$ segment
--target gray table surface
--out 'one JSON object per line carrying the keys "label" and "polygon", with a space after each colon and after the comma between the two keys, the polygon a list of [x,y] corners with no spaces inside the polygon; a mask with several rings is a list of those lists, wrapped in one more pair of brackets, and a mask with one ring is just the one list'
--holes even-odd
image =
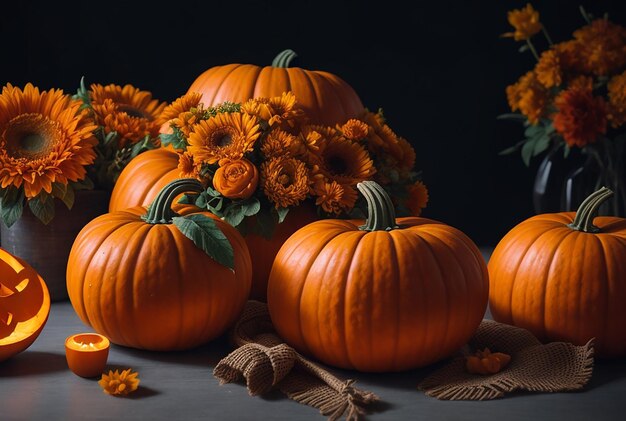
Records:
{"label": "gray table surface", "polygon": [[[90,331],[77,317],[69,302],[53,303],[47,325],[37,340],[28,350],[0,364],[0,420],[56,420],[125,419],[220,420],[324,420],[316,409],[295,403],[275,391],[264,397],[250,397],[244,384],[220,385],[212,374],[213,366],[232,349],[225,336],[201,347],[186,352],[160,353],[142,351],[111,345],[107,368],[132,368],[138,372],[141,380],[140,389],[128,398],[114,398],[103,393],[96,380],[78,377],[67,368],[64,351],[64,339],[71,334]],[[514,393],[502,399],[490,401],[440,401],[426,396],[416,389],[416,384],[432,371],[433,367],[393,374],[366,374],[342,370],[331,370],[342,379],[357,379],[357,386],[375,393],[382,399],[365,418],[369,420],[529,420],[626,420],[626,359],[596,362],[592,379],[585,389],[579,392],[546,394]]]}

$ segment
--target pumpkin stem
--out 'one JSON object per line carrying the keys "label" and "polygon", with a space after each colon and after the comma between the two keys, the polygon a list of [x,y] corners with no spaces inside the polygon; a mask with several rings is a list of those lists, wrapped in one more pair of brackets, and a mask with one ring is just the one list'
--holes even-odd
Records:
{"label": "pumpkin stem", "polygon": [[359,227],[360,230],[372,231],[383,230],[387,231],[398,228],[395,219],[396,218],[394,206],[389,196],[379,184],[373,181],[364,181],[357,184],[357,188],[365,198],[367,202],[367,206],[368,216],[365,224]]}
{"label": "pumpkin stem", "polygon": [[597,214],[599,206],[614,195],[613,191],[603,186],[602,188],[591,194],[582,202],[577,211],[574,220],[568,227],[575,230],[590,233],[598,233],[600,230],[597,226],[593,225],[593,221]]}
{"label": "pumpkin stem", "polygon": [[290,49],[286,49],[277,55],[272,62],[272,67],[285,68],[290,67],[291,63],[297,56],[297,55],[294,51]]}
{"label": "pumpkin stem", "polygon": [[148,208],[147,214],[143,215],[142,218],[146,223],[153,224],[168,224],[172,223],[172,219],[179,215],[172,209],[172,205],[175,198],[182,193],[193,191],[194,192],[202,192],[204,189],[202,185],[198,180],[190,178],[184,179],[177,179],[171,182],[161,189],[156,198]]}

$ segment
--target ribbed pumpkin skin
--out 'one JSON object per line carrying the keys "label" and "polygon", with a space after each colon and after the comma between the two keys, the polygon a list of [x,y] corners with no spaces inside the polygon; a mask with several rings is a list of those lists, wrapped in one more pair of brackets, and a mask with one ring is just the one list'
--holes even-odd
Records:
{"label": "ribbed pumpkin skin", "polygon": [[[217,263],[197,247],[171,224],[150,225],[140,219],[146,208],[139,207],[100,216],[89,223],[79,234],[72,248],[68,262],[67,279],[68,292],[73,307],[82,321],[117,344],[142,349],[166,351],[188,349],[206,342],[218,336],[234,323],[248,298],[251,285],[251,266],[249,253],[241,235],[232,227],[208,213],[203,214],[214,218],[234,248],[235,272]],[[190,214],[193,207],[185,207],[181,214]]]}
{"label": "ribbed pumpkin skin", "polygon": [[343,123],[349,119],[359,117],[364,111],[363,104],[353,88],[336,75],[322,71],[311,71],[296,67],[281,68],[269,66],[264,67],[248,64],[230,64],[221,66],[212,67],[197,77],[187,92],[197,92],[202,94],[202,102],[207,106],[217,105],[225,101],[238,102],[244,102],[251,98],[280,96],[284,92],[292,91],[312,124],[321,124],[334,126]]}
{"label": "ribbed pumpkin skin", "polygon": [[424,366],[451,355],[469,340],[484,316],[488,297],[488,278],[486,265],[478,249],[466,235],[452,227],[423,218],[398,218],[401,229],[369,232],[356,230],[363,221],[321,220],[308,225],[295,233],[281,248],[273,265],[268,288],[268,306],[273,323],[281,337],[298,350],[333,366],[369,372],[397,371]]}
{"label": "ribbed pumpkin skin", "polygon": [[517,225],[499,242],[489,260],[490,286],[490,309],[495,320],[528,329],[543,341],[566,341],[581,345],[595,337],[595,354],[602,357],[626,356],[626,220],[613,217],[596,217],[593,224],[601,229],[601,233],[586,233],[570,229],[567,225],[573,222],[575,213],[569,212],[535,216]]}
{"label": "ribbed pumpkin skin", "polygon": [[148,205],[165,185],[179,177],[178,162],[178,154],[169,149],[159,148],[142,153],[133,159],[122,171],[114,187],[109,204],[109,211],[112,212],[138,206]]}

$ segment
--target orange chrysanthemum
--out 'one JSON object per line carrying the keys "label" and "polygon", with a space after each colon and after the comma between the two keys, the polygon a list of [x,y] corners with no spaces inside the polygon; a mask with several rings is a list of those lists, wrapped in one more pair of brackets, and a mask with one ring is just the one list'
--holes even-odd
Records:
{"label": "orange chrysanthemum", "polygon": [[296,144],[296,137],[282,130],[276,129],[271,131],[263,141],[260,148],[262,153],[266,159],[284,156],[296,156],[300,150],[300,144]]}
{"label": "orange chrysanthemum", "polygon": [[317,178],[312,189],[313,193],[316,197],[316,205],[321,206],[324,211],[330,214],[340,215],[343,211],[348,211],[353,208],[358,196],[357,191],[352,187],[348,185],[342,185],[334,181],[327,182],[322,178]]}
{"label": "orange chrysanthemum", "polygon": [[199,107],[202,96],[202,94],[195,92],[190,92],[178,98],[169,105],[164,108],[159,117],[160,125],[179,117],[180,113],[186,113],[194,109]]}
{"label": "orange chrysanthemum", "polygon": [[242,113],[219,113],[214,117],[198,122],[188,139],[189,145],[188,151],[193,154],[196,161],[212,164],[222,159],[238,160],[247,152],[252,150],[256,141],[260,135],[259,126],[255,117]]}
{"label": "orange chrysanthemum", "polygon": [[578,53],[581,58],[580,63],[583,72],[600,76],[607,76],[622,69],[626,64],[626,29],[605,19],[597,19],[587,25],[579,29],[574,32],[574,37],[578,42]]}
{"label": "orange chrysanthemum", "polygon": [[544,87],[549,88],[560,86],[563,81],[563,70],[561,66],[560,56],[558,50],[552,49],[543,52],[535,68],[535,72],[537,80],[542,83]]}
{"label": "orange chrysanthemum", "polygon": [[304,162],[294,158],[286,158],[274,158],[264,162],[261,166],[261,185],[265,194],[270,201],[274,203],[276,208],[285,208],[291,206],[296,206],[306,198],[309,192],[310,181],[308,168]]}
{"label": "orange chrysanthemum", "polygon": [[360,120],[356,119],[350,119],[344,124],[340,128],[343,135],[348,139],[354,141],[359,141],[365,139],[368,135],[370,130],[370,126],[366,123]]}
{"label": "orange chrysanthemum", "polygon": [[104,393],[115,396],[125,396],[137,390],[140,382],[137,372],[132,372],[130,368],[121,372],[121,373],[117,370],[113,371],[109,370],[108,374],[103,373],[101,379],[97,382],[103,389]]}
{"label": "orange chrysanthemum", "polygon": [[72,100],[60,90],[40,91],[30,83],[22,90],[7,83],[0,95],[0,184],[2,188],[13,186],[17,188],[23,186],[25,197],[30,198],[37,196],[42,190],[51,194],[53,182],[66,184],[70,181],[76,181],[86,178],[86,166],[94,162],[96,155],[94,148],[97,142],[92,133],[96,128],[92,121],[83,113],[79,111],[82,102]]}
{"label": "orange chrysanthemum", "polygon": [[408,195],[406,201],[406,206],[409,210],[413,216],[418,216],[421,214],[421,210],[426,207],[429,198],[428,191],[425,185],[420,181],[418,181],[407,188]]}
{"label": "orange chrysanthemum", "polygon": [[358,144],[345,140],[343,141],[331,141],[326,144],[321,154],[321,171],[329,180],[336,181],[340,184],[353,186],[362,181],[371,179],[376,172],[373,162],[364,148]]}
{"label": "orange chrysanthemum", "polygon": [[590,89],[571,88],[560,93],[555,100],[558,111],[553,118],[554,126],[557,132],[561,134],[568,145],[582,147],[590,143],[596,142],[600,134],[606,133],[607,125],[607,109],[605,101],[602,97],[594,97]]}
{"label": "orange chrysanthemum", "polygon": [[291,92],[284,92],[281,96],[269,98],[269,104],[271,112],[271,116],[268,122],[270,126],[277,125],[281,125],[289,127],[294,127],[294,125],[304,117],[304,112],[297,104],[296,96]]}
{"label": "orange chrysanthemum", "polygon": [[609,113],[608,118],[611,122],[611,124],[615,129],[626,122],[626,72],[613,77],[609,82],[607,86],[608,90],[609,104]]}
{"label": "orange chrysanthemum", "polygon": [[523,76],[514,84],[507,87],[506,90],[507,98],[510,106],[513,111],[519,110],[523,115],[525,115],[532,124],[537,124],[540,118],[545,115],[549,97],[549,91],[538,81],[534,72],[530,71]]}
{"label": "orange chrysanthemum", "polygon": [[542,24],[540,23],[538,11],[535,11],[531,4],[527,4],[525,8],[512,10],[508,12],[508,22],[514,27],[515,31],[513,32],[503,34],[504,37],[512,37],[517,41],[523,41],[529,39],[536,34],[542,29]]}
{"label": "orange chrysanthemum", "polygon": [[160,126],[161,126],[159,116],[167,104],[152,98],[151,92],[142,91],[128,84],[123,87],[113,84],[105,86],[92,83],[90,92],[91,104],[98,124],[104,127],[106,133],[117,132],[119,139],[119,148],[138,142],[147,135],[154,138],[158,137]]}

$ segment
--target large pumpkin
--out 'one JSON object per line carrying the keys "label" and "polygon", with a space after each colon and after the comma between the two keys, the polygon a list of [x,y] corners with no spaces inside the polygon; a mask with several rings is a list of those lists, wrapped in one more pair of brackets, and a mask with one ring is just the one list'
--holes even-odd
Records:
{"label": "large pumpkin", "polygon": [[197,77],[187,92],[197,92],[202,94],[202,101],[205,106],[213,106],[225,101],[244,102],[250,98],[279,96],[284,92],[292,91],[312,123],[333,126],[359,116],[364,112],[363,104],[353,88],[336,75],[323,71],[312,71],[289,66],[296,55],[292,50],[285,50],[276,57],[270,66],[262,67],[250,64],[229,64],[210,68]]}
{"label": "large pumpkin", "polygon": [[612,195],[609,189],[600,189],[583,202],[576,213],[570,212],[536,215],[520,223],[505,235],[493,251],[488,265],[490,276],[490,309],[495,320],[528,329],[542,341],[565,341],[581,345],[595,337],[595,355],[610,357],[626,355],[626,219],[614,217],[596,217],[598,206]]}
{"label": "large pumpkin", "polygon": [[396,371],[424,366],[451,355],[469,340],[484,316],[488,295],[488,278],[486,265],[479,250],[468,237],[455,228],[429,219],[413,217],[395,219],[393,205],[384,190],[374,182],[366,181],[357,186],[369,202],[367,222],[350,220],[323,220],[311,223],[298,231],[285,242],[274,261],[268,285],[268,307],[273,324],[281,337],[300,352],[311,355],[329,365],[372,372]]}
{"label": "large pumpkin", "polygon": [[[157,149],[142,153],[132,160],[122,172],[113,190],[109,207],[110,212],[118,211],[135,206],[148,206],[159,191],[168,183],[178,178],[178,154],[168,149]],[[245,241],[251,253],[253,271],[252,278],[252,288],[250,298],[262,301],[266,301],[267,282],[273,261],[280,248],[286,239],[298,229],[318,218],[316,211],[312,205],[305,204],[291,210],[283,222],[277,226],[271,238],[267,238],[252,233],[245,235]]]}
{"label": "large pumpkin", "polygon": [[199,191],[203,188],[198,181],[186,179],[173,181],[161,191],[146,214],[146,208],[138,207],[102,215],[86,225],[76,238],[70,253],[67,270],[67,288],[72,305],[82,321],[117,344],[149,350],[174,350],[190,348],[208,341],[223,333],[238,317],[249,295],[251,284],[251,266],[249,252],[242,237],[236,229],[208,212],[194,213],[199,209],[187,206],[179,210],[180,215],[203,215],[213,221],[232,246],[234,257],[233,270],[218,263],[197,246],[172,223],[176,214],[171,208],[173,198],[184,191]]}
{"label": "large pumpkin", "polygon": [[50,309],[50,297],[46,284],[34,269],[24,261],[0,248],[0,361],[4,361],[29,347],[39,335],[47,321]]}
{"label": "large pumpkin", "polygon": [[178,154],[170,149],[159,148],[153,150],[149,150],[140,154],[130,161],[128,165],[124,168],[114,186],[109,204],[109,211],[113,212],[136,206],[148,206],[165,185],[178,178],[180,172],[178,168]]}

